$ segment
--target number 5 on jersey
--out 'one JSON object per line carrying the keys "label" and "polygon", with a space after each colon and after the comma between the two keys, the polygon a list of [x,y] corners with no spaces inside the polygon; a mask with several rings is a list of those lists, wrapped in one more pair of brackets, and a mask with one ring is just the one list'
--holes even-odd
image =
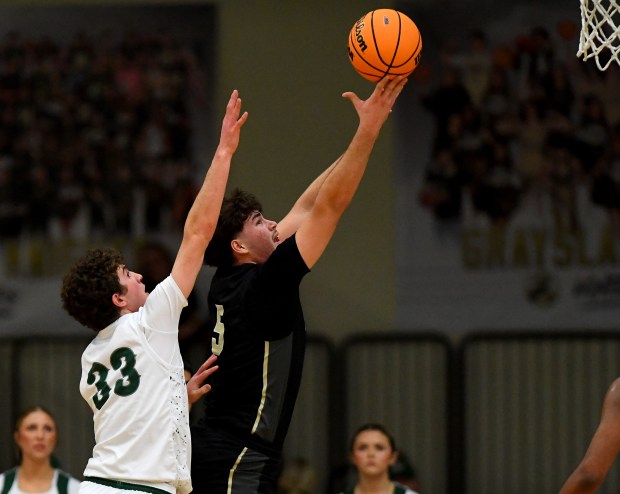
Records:
{"label": "number 5 on jersey", "polygon": [[223,349],[224,345],[224,334],[225,328],[222,319],[224,313],[224,309],[222,305],[216,305],[216,309],[217,315],[216,323],[213,331],[212,342],[212,352],[214,355],[219,356]]}

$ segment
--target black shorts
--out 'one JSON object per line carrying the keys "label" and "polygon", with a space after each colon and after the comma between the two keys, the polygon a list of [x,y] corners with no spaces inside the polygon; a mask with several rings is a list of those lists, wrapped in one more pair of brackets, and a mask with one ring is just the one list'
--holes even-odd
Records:
{"label": "black shorts", "polygon": [[281,466],[281,459],[258,452],[247,447],[238,439],[224,432],[208,429],[201,425],[192,427],[192,458],[191,471],[193,490],[193,494],[275,494],[277,490],[277,481]]}

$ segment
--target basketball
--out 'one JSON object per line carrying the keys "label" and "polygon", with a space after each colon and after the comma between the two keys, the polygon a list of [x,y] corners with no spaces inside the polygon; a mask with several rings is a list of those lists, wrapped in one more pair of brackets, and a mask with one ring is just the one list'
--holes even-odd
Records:
{"label": "basketball", "polygon": [[348,53],[349,59],[354,68],[361,76],[370,81],[377,82],[387,75],[409,75],[415,70],[420,61],[422,46],[422,40],[420,32],[415,23],[407,15],[392,9],[376,9],[365,14],[353,25],[348,38]]}

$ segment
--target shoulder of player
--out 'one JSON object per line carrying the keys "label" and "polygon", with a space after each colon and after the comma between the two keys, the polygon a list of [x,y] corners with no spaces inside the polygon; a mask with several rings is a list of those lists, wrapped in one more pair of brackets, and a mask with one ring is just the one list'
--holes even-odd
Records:
{"label": "shoulder of player", "polygon": [[146,303],[148,304],[150,298],[152,301],[153,299],[152,295],[162,291],[168,293],[171,291],[176,293],[184,298],[185,298],[177,282],[172,275],[166,276],[166,278],[156,285],[152,292],[150,293]]}
{"label": "shoulder of player", "polygon": [[305,273],[309,271],[304,260],[303,259],[298,247],[295,234],[278,245],[265,264],[264,266],[280,264],[284,264],[293,271],[303,271]]}

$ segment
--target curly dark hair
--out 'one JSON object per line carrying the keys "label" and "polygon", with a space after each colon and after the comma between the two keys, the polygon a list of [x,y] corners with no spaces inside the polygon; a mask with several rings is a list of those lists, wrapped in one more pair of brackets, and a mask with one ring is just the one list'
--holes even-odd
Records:
{"label": "curly dark hair", "polygon": [[236,188],[230,196],[224,199],[216,228],[213,236],[206,250],[204,260],[205,264],[216,267],[229,266],[233,264],[233,254],[230,246],[231,242],[238,233],[242,231],[244,223],[251,213],[255,211],[262,212],[262,205],[254,195]]}
{"label": "curly dark hair", "polygon": [[83,325],[98,332],[106,327],[119,317],[119,309],[112,302],[112,296],[116,293],[125,294],[126,288],[120,284],[117,272],[118,267],[124,265],[123,256],[119,251],[109,248],[89,250],[85,255],[78,259],[70,270],[63,277],[61,296],[63,307],[70,315]]}

